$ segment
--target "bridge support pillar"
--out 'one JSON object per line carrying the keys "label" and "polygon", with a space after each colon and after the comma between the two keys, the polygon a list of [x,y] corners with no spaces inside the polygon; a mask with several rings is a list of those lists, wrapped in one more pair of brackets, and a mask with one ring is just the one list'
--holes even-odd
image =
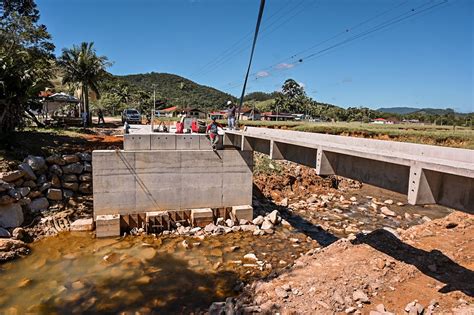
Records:
{"label": "bridge support pillar", "polygon": [[316,174],[321,175],[334,175],[335,171],[332,163],[334,162],[330,160],[329,154],[322,149],[322,147],[319,147],[317,151]]}
{"label": "bridge support pillar", "polygon": [[273,140],[271,140],[270,153],[270,158],[273,160],[284,160],[284,157],[277,143]]}
{"label": "bridge support pillar", "polygon": [[418,166],[411,166],[410,169],[409,187],[408,196],[408,203],[413,205],[420,204],[434,204],[438,202],[442,183],[442,175],[439,173],[427,170],[424,169]]}

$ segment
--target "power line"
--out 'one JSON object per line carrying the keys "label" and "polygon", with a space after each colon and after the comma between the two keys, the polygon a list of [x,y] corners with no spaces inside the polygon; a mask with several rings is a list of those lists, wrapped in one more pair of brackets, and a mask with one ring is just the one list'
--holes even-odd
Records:
{"label": "power line", "polygon": [[[367,36],[375,32],[386,28],[390,26],[401,22],[416,15],[418,15],[433,9],[444,4],[448,2],[448,0],[444,0],[427,8],[420,10],[419,9],[427,5],[433,1],[430,1],[426,3],[415,8],[413,8],[409,11],[392,18],[373,27],[349,38],[318,51],[299,59],[298,61],[291,63],[292,67],[296,66],[304,61],[318,57],[320,57],[324,55],[331,50],[360,38]],[[281,63],[278,63],[263,69],[270,69]],[[240,85],[236,85],[229,88],[234,88]],[[255,78],[254,81],[258,79],[259,78]],[[292,57],[290,57],[285,59],[286,60]],[[411,14],[411,12],[415,12]],[[297,55],[301,53],[295,54]],[[319,55],[323,53],[323,55]],[[257,73],[251,74],[253,75]]]}
{"label": "power line", "polygon": [[[259,70],[260,71],[270,70],[277,66],[278,66],[287,61],[292,60],[297,56],[303,53],[321,45],[332,40],[341,36],[342,35],[347,34],[355,29],[388,13],[402,6],[409,1],[405,1],[387,10],[377,14],[369,18],[343,30],[330,37],[311,46],[310,47],[296,53],[289,57],[283,59],[278,62],[267,67]],[[291,67],[297,65],[293,62],[291,62]],[[251,74],[256,76],[258,72],[256,72]]]}
{"label": "power line", "polygon": [[[253,32],[251,31],[250,31],[237,41],[235,42],[229,47],[220,53],[216,58],[212,59],[207,63],[192,74],[191,76],[195,76],[196,75],[200,76],[203,71],[208,67],[222,60],[224,57],[241,43],[250,38]],[[284,2],[286,3],[275,12],[271,15],[269,16],[268,21],[269,21],[274,17],[277,15],[291,3],[292,2]]]}
{"label": "power line", "polygon": [[[220,60],[213,65],[206,71],[199,73],[198,76],[202,76],[211,72],[215,70],[236,56],[239,55],[248,49],[251,45],[247,45],[239,49],[234,51],[229,54],[225,58]],[[288,19],[287,19],[268,32],[268,29],[284,16],[280,16],[277,20],[272,23],[264,28],[261,33],[263,34],[268,33],[267,35],[274,32],[277,29],[288,22],[297,15],[304,11],[306,7],[304,7],[298,11]],[[305,0],[303,0],[287,12],[293,11],[305,2]],[[315,1],[310,4],[314,4],[316,0]],[[264,36],[261,37],[264,38]]]}

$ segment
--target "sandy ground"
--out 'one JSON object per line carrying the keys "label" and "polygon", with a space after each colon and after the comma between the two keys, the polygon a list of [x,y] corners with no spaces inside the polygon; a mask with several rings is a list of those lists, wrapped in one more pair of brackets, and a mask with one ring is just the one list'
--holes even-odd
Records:
{"label": "sandy ground", "polygon": [[376,309],[404,315],[407,304],[416,300],[424,309],[424,314],[474,314],[474,216],[459,212],[454,212],[445,218],[435,220],[407,229],[397,236],[386,230],[381,229],[364,236],[342,239],[320,250],[311,251],[296,261],[292,268],[275,278],[265,280],[252,284],[240,298],[240,303],[259,306],[258,310],[263,313],[300,314],[314,314],[351,313],[375,314]]}

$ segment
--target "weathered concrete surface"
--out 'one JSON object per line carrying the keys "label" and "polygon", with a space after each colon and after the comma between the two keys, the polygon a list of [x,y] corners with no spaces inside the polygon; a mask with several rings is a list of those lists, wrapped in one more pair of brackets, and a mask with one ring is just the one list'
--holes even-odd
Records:
{"label": "weathered concrete surface", "polygon": [[113,237],[120,236],[120,214],[111,214],[107,215],[96,215],[96,235],[98,238],[105,237]]}
{"label": "weathered concrete surface", "polygon": [[214,220],[213,215],[213,210],[210,208],[202,208],[200,209],[192,209],[191,212],[191,222],[194,226],[198,226],[203,227],[211,223],[213,223]]}
{"label": "weathered concrete surface", "polygon": [[252,198],[252,175],[253,159],[252,152],[235,150],[214,151],[210,150],[161,150],[125,151],[99,150],[93,152],[93,166],[94,216],[106,214],[129,214],[172,209],[180,210],[196,208],[211,208],[230,207],[236,205],[251,204]]}
{"label": "weathered concrete surface", "polygon": [[250,205],[242,205],[240,206],[233,206],[232,208],[232,212],[236,219],[239,220],[243,220],[252,221],[253,217],[253,207]]}
{"label": "weathered concrete surface", "polygon": [[335,174],[350,178],[408,195],[408,203],[413,204],[437,203],[474,214],[474,150],[469,150],[426,145],[340,136],[262,128],[249,127],[244,131],[226,131],[224,145],[236,146],[242,150],[258,151],[269,155],[273,159],[283,159],[309,166],[314,167],[319,175],[330,175]]}
{"label": "weathered concrete surface", "polygon": [[[162,133],[144,134],[146,133],[133,133],[124,135],[124,150],[127,151],[150,150],[210,150],[211,148],[210,141],[206,134],[184,134]],[[220,136],[219,141],[217,145],[217,149],[223,149],[223,136]]]}

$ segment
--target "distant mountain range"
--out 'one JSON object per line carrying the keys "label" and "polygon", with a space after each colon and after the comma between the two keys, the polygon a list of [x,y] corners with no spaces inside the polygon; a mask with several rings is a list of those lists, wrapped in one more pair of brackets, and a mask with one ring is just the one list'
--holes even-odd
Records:
{"label": "distant mountain range", "polygon": [[395,114],[404,115],[416,113],[422,114],[433,115],[443,115],[452,113],[453,114],[458,114],[460,113],[456,113],[454,110],[447,108],[447,109],[425,108],[400,107],[393,107],[389,108],[380,108],[376,110],[380,112]]}

